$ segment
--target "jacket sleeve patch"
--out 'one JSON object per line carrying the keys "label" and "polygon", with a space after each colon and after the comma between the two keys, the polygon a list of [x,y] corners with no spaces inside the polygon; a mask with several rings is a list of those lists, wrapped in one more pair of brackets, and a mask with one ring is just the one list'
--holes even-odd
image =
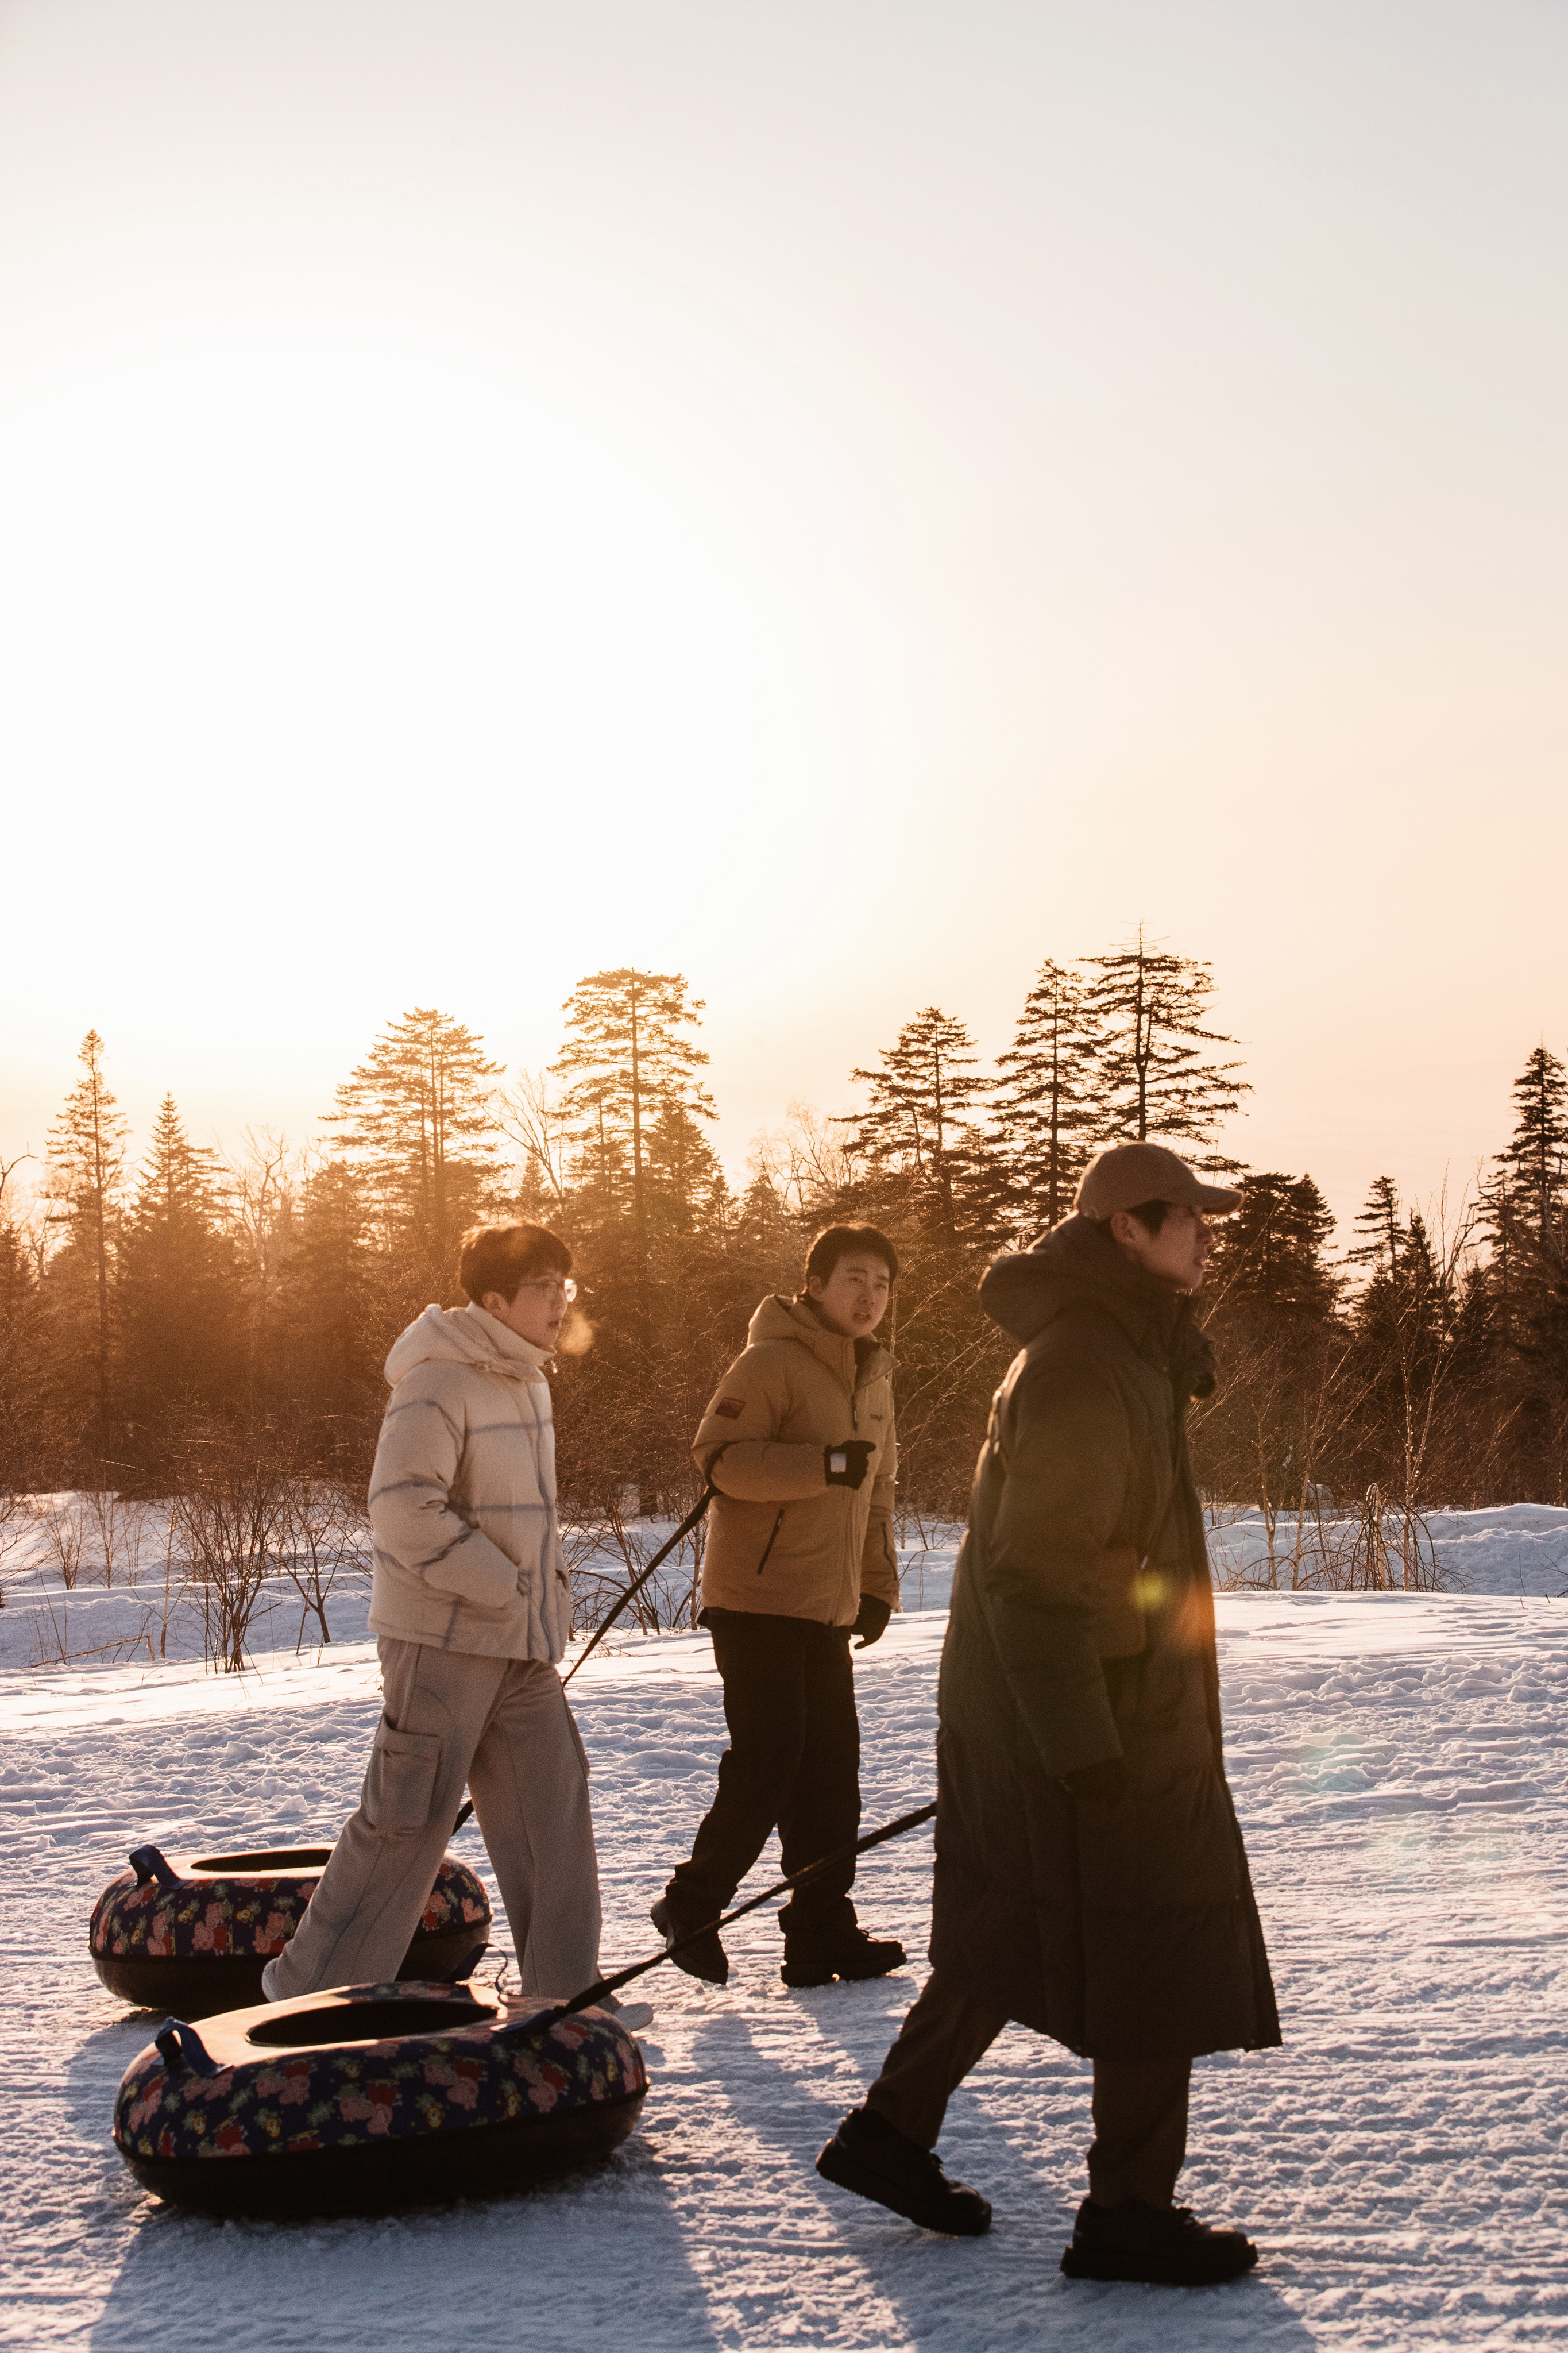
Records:
{"label": "jacket sleeve patch", "polygon": [[729,1419],[738,1419],[745,1412],[746,1400],[738,1398],[727,1397],[719,1400],[712,1409],[716,1415]]}

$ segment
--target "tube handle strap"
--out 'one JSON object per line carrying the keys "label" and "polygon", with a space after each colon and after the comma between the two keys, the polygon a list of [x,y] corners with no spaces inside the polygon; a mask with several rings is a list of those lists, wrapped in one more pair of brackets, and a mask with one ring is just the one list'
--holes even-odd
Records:
{"label": "tube handle strap", "polygon": [[177,1888],[182,1883],[179,1875],[156,1844],[147,1843],[131,1852],[127,1859],[137,1874],[137,1886],[143,1886],[155,1879],[160,1885],[167,1889]]}
{"label": "tube handle strap", "polygon": [[170,2018],[154,2039],[155,2046],[171,2075],[189,2072],[204,2077],[216,2076],[223,2071],[211,2056],[195,2028],[188,2023]]}

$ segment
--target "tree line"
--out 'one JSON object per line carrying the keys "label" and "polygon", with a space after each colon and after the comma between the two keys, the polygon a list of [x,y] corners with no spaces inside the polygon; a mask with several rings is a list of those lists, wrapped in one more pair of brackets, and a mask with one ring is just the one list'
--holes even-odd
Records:
{"label": "tree line", "polygon": [[1007,1048],[986,1071],[961,1018],[927,1006],[848,1078],[862,1091],[858,1110],[833,1119],[801,1104],[754,1145],[739,1190],[713,1154],[700,1000],[682,976],[621,968],[584,976],[564,1004],[561,1049],[548,1070],[507,1071],[458,1018],[428,1007],[393,1021],[343,1081],[310,1145],[256,1128],[231,1159],[195,1142],[169,1095],[139,1161],[111,1091],[105,1042],[90,1032],[31,1192],[21,1165],[0,1170],[0,1489],[12,1493],[75,1485],[150,1495],[177,1493],[238,1451],[347,1489],[363,1482],[385,1394],[381,1367],[392,1338],[429,1300],[454,1303],[457,1240],[477,1219],[521,1216],[552,1224],[575,1250],[582,1291],[558,1368],[559,1460],[565,1510],[593,1517],[684,1508],[694,1493],[689,1432],[762,1294],[795,1288],[805,1239],[829,1220],[874,1221],[895,1236],[905,1261],[894,1322],[905,1509],[941,1519],[961,1512],[991,1392],[1011,1351],[975,1303],[984,1265],[1067,1214],[1081,1166],[1105,1142],[1158,1136],[1241,1187],[1242,1210],[1225,1226],[1203,1308],[1226,1376],[1194,1428],[1202,1482],[1213,1494],[1286,1513],[1376,1485],[1408,1508],[1563,1495],[1568,1478],[1568,1080],[1544,1045],[1531,1052],[1515,1089],[1515,1129],[1462,1215],[1435,1222],[1379,1176],[1342,1260],[1332,1254],[1332,1222],[1311,1176],[1251,1171],[1220,1151],[1220,1133],[1249,1091],[1235,1040],[1212,1026],[1213,970],[1138,935],[1104,954],[1039,965]]}

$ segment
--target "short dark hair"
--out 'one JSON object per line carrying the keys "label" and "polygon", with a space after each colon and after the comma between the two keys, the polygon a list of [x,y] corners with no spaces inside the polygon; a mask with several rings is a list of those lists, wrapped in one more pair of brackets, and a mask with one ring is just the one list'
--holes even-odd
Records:
{"label": "short dark hair", "polygon": [[510,1304],[521,1284],[530,1277],[550,1271],[566,1275],[574,1265],[572,1250],[561,1239],[541,1225],[519,1221],[475,1226],[461,1238],[458,1282],[470,1303],[479,1305],[487,1293],[497,1293]]}
{"label": "short dark hair", "polygon": [[[1125,1213],[1136,1219],[1152,1237],[1160,1233],[1171,1205],[1161,1198],[1130,1207]],[[1108,1240],[1114,1241],[1111,1228],[1112,1219],[1110,1217],[1093,1221]]]}
{"label": "short dark hair", "polygon": [[828,1282],[841,1259],[857,1250],[881,1259],[889,1268],[889,1284],[896,1282],[899,1271],[898,1254],[892,1241],[875,1226],[832,1225],[819,1233],[814,1240],[805,1262],[805,1278],[807,1284],[814,1276]]}

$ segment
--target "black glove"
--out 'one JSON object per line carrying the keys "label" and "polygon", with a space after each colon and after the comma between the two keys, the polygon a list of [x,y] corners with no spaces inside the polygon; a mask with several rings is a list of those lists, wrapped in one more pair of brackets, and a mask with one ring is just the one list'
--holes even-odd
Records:
{"label": "black glove", "polygon": [[853,1440],[824,1448],[826,1483],[858,1490],[866,1478],[870,1459],[877,1450],[873,1441]]}
{"label": "black glove", "polygon": [[862,1594],[857,1618],[851,1630],[852,1634],[860,1638],[855,1645],[857,1649],[866,1647],[880,1639],[889,1622],[891,1612],[891,1603],[869,1594]]}
{"label": "black glove", "polygon": [[1100,1760],[1060,1778],[1062,1785],[1079,1800],[1099,1807],[1114,1808],[1127,1794],[1130,1788],[1130,1777],[1124,1757],[1119,1757]]}

